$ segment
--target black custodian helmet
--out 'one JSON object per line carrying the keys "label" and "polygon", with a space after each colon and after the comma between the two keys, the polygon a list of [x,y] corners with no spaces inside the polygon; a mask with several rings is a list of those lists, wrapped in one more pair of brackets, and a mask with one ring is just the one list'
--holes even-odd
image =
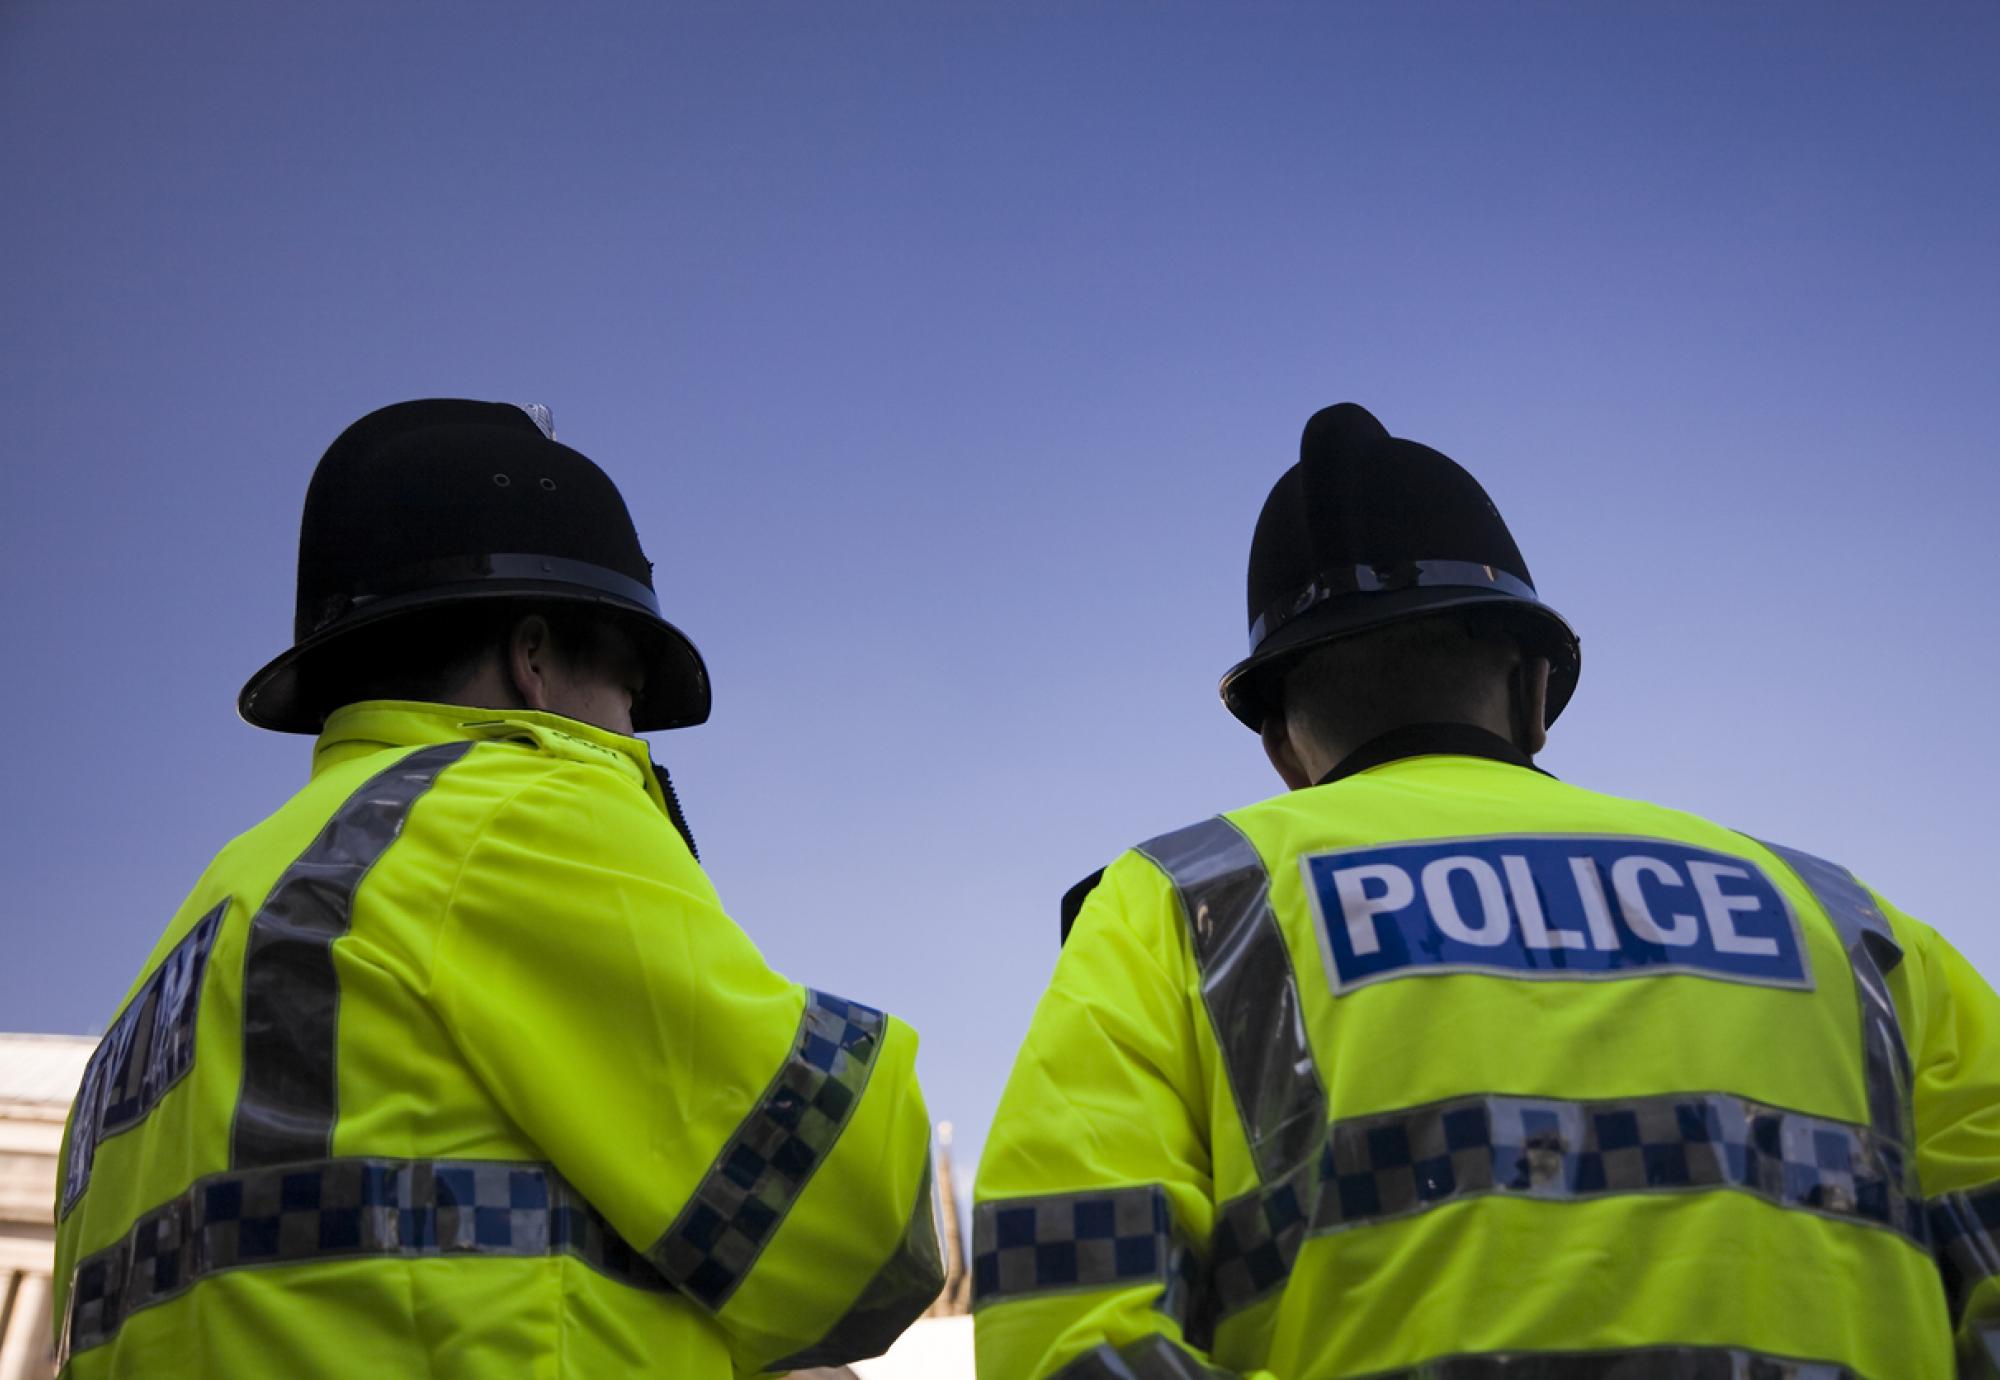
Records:
{"label": "black custodian helmet", "polygon": [[1546,719],[1553,723],[1574,692],[1580,669],[1580,642],[1564,620],[1539,599],[1525,562],[1497,509],[1477,481],[1451,459],[1419,443],[1392,437],[1375,417],[1355,403],[1342,403],[1317,412],[1305,426],[1298,463],[1282,475],[1265,502],[1253,536],[1248,575],[1249,656],[1225,673],[1219,691],[1230,712],[1253,730],[1260,730],[1287,668],[1312,648],[1374,629],[1454,610],[1478,609],[1510,630],[1528,655],[1546,656],[1551,664]]}
{"label": "black custodian helmet", "polygon": [[317,733],[331,708],[327,689],[345,678],[331,673],[366,635],[410,614],[481,601],[573,602],[609,612],[632,638],[646,670],[645,684],[631,710],[635,732],[699,725],[710,715],[710,686],[695,645],[661,616],[650,570],[625,503],[611,481],[589,458],[555,441],[546,408],[456,399],[431,399],[392,404],[355,421],[329,447],[310,480],[301,527],[295,645],[249,678],[239,697],[239,712],[252,725],[284,732]]}

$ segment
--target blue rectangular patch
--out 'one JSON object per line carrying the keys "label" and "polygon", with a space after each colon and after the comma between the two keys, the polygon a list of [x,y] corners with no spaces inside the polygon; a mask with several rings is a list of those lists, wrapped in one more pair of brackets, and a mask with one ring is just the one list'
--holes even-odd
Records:
{"label": "blue rectangular patch", "polygon": [[190,1069],[195,1058],[195,1026],[208,956],[230,901],[226,897],[191,928],[139,987],[101,1041],[86,1066],[74,1105],[60,1209],[66,1216],[87,1187],[96,1149],[103,1140],[139,1124]]}
{"label": "blue rectangular patch", "polygon": [[1367,847],[1300,857],[1331,984],[1336,994],[1388,978],[1448,973],[1489,973],[1528,979],[1609,979],[1683,973],[1751,984],[1807,988],[1813,986],[1796,918],[1781,892],[1753,862],[1667,840],[1613,836],[1500,836]]}

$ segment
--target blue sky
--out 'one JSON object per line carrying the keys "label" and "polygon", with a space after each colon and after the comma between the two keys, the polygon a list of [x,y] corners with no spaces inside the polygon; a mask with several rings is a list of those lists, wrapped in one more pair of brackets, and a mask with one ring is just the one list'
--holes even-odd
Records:
{"label": "blue sky", "polygon": [[346,422],[390,400],[439,394],[536,401],[626,489],[670,613],[707,655],[718,698],[709,726],[659,736],[724,901],[784,972],[911,1018],[934,1113],[957,1120],[967,1169],[1054,955],[1062,890],[1137,840],[1278,788],[1213,687],[1243,646],[1242,573],[1254,516],[1313,409],[1347,398],[1468,465],[1496,496],[1546,596],[1584,636],[1584,679],[1543,763],[1580,784],[1677,804],[1844,861],[2000,974],[1989,881],[1996,754],[1991,409],[2000,278],[2000,109],[1989,80],[2000,15],[1991,5],[1401,3],[888,5],[122,4],[11,0],[0,6],[0,417],[1,574],[10,593],[0,1029],[98,1029],[211,851],[279,803],[304,775],[307,745],[236,721],[237,685],[288,641],[297,512],[313,461]]}

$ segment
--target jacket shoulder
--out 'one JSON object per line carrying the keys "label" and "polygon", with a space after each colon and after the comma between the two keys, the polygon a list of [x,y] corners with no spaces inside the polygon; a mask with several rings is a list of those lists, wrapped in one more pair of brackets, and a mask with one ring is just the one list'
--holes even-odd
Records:
{"label": "jacket shoulder", "polygon": [[471,746],[439,776],[408,828],[416,852],[435,850],[467,856],[496,848],[595,860],[636,871],[679,870],[677,855],[689,852],[641,775],[641,767],[625,754],[542,724],[499,721],[467,726]]}
{"label": "jacket shoulder", "polygon": [[1256,840],[1277,826],[1287,797],[1281,796],[1210,815],[1136,844],[1129,852],[1142,858],[1180,887],[1198,879],[1207,879],[1245,869],[1260,870],[1263,864]]}
{"label": "jacket shoulder", "polygon": [[1152,837],[1134,845],[1105,867],[1098,869],[1070,887],[1059,900],[1060,940],[1065,943],[1089,899],[1108,883],[1114,887],[1135,875],[1145,875],[1179,890],[1197,876],[1261,866],[1260,858],[1244,831],[1229,815],[1217,814]]}
{"label": "jacket shoulder", "polygon": [[636,761],[628,754],[552,724],[528,719],[497,719],[490,722],[469,724],[465,726],[475,743],[509,746],[542,760],[606,768],[638,784],[642,783],[641,769]]}

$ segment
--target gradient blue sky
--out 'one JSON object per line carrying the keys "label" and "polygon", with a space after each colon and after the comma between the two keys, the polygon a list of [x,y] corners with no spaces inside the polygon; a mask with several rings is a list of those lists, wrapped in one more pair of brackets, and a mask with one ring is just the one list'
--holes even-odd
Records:
{"label": "gradient blue sky", "polygon": [[0,2],[0,514],[8,611],[0,1029],[96,1030],[210,853],[302,780],[306,742],[249,730],[232,713],[240,680],[288,642],[297,511],[313,461],[347,421],[387,401],[439,393],[537,402],[626,489],[668,607],[705,651],[718,694],[709,726],[659,737],[724,900],[783,971],[911,1018],[934,1113],[957,1120],[969,1163],[1053,958],[1059,893],[1138,839],[1276,790],[1255,741],[1218,707],[1214,681],[1243,648],[1242,572],[1253,518],[1315,407],[1350,398],[1481,475],[1586,651],[1581,689],[1543,762],[1569,780],[1684,806],[1842,860],[2000,973],[1993,909],[1995,354],[2000,199],[1994,5],[1402,3],[651,5]]}

